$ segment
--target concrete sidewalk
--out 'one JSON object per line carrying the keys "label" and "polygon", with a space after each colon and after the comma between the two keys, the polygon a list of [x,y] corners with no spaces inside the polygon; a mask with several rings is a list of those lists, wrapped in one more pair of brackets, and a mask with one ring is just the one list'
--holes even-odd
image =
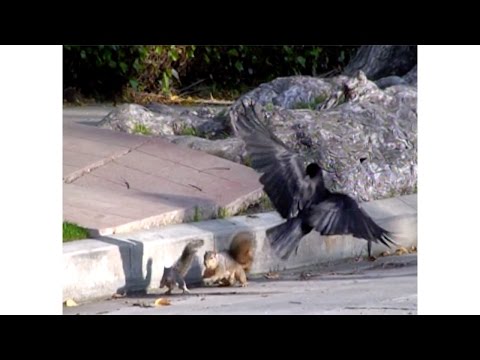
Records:
{"label": "concrete sidewalk", "polygon": [[262,192],[257,173],[252,169],[208,154],[183,147],[158,138],[133,135],[98,128],[93,125],[111,110],[110,107],[64,109],[63,158],[63,187],[64,219],[78,224],[90,230],[93,235],[106,235],[125,232],[181,222],[215,217],[219,210],[225,215],[231,214],[259,198]]}
{"label": "concrete sidewalk", "polygon": [[[290,314],[405,315],[417,315],[417,254],[408,255],[384,257],[372,262],[351,260],[337,264],[317,266],[296,271],[280,272],[275,279],[268,279],[263,276],[251,277],[247,287],[192,287],[190,295],[183,295],[178,290],[169,296],[163,294],[165,290],[153,289],[146,294],[139,294],[117,299],[105,299],[95,302],[83,304],[77,307],[64,307],[64,314],[155,315],[194,314],[209,315],[232,314],[256,314],[261,315]],[[161,297],[170,300],[171,306],[153,306],[155,299]]]}

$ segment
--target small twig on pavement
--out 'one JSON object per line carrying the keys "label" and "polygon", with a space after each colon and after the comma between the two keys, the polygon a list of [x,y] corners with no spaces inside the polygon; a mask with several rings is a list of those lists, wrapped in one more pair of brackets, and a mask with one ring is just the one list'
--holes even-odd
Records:
{"label": "small twig on pavement", "polygon": [[190,186],[200,191],[204,191],[199,187],[197,186],[192,184],[187,184]]}

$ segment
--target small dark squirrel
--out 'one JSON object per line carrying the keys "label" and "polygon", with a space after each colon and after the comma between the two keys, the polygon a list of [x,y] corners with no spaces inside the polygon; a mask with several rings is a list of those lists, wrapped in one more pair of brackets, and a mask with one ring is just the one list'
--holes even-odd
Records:
{"label": "small dark squirrel", "polygon": [[194,240],[188,243],[185,247],[180,257],[173,266],[169,267],[164,267],[164,272],[160,284],[160,288],[167,287],[168,289],[165,294],[170,294],[175,286],[177,286],[182,289],[184,294],[190,292],[187,287],[184,278],[191,266],[196,253],[198,249],[204,245],[204,240],[200,239],[198,240]]}
{"label": "small dark squirrel", "polygon": [[221,252],[207,251],[204,256],[204,262],[205,270],[203,276],[205,285],[211,285],[217,283],[222,285],[233,286],[238,280],[243,288],[248,285],[246,274],[250,271],[254,258],[254,235],[248,232],[240,232],[233,237],[228,251]]}

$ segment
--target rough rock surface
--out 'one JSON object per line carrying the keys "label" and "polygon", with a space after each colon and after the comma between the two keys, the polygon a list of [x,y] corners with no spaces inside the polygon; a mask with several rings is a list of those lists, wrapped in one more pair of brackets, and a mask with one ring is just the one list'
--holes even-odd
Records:
{"label": "rough rock surface", "polygon": [[231,107],[230,116],[233,126],[239,111],[243,111],[240,102],[247,97],[263,105],[267,124],[287,146],[303,154],[308,161],[318,161],[329,173],[325,174],[327,185],[330,189],[347,193],[361,200],[371,200],[415,192],[417,184],[417,91],[415,87],[407,85],[391,86],[384,90],[380,89],[361,72],[356,77],[339,76],[327,79],[299,76],[277,79],[269,83],[264,84],[243,96]]}
{"label": "rough rock surface", "polygon": [[195,150],[201,151],[239,163],[245,163],[246,155],[244,142],[239,138],[231,138],[212,140],[201,138],[194,136],[168,136],[164,137],[173,143],[185,146]]}
{"label": "rough rock surface", "polygon": [[220,113],[221,109],[207,108],[196,110],[186,110],[180,111],[170,106],[155,103],[147,105],[147,107],[135,104],[125,104],[120,106],[108,114],[97,126],[130,133],[134,133],[138,132],[139,126],[152,135],[195,135],[210,138],[214,138],[226,133],[227,129],[225,116]]}

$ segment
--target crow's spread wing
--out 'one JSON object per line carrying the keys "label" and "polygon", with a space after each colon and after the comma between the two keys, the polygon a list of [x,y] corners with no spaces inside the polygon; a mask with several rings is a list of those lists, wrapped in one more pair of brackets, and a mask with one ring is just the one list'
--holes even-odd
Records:
{"label": "crow's spread wing", "polygon": [[358,205],[355,200],[347,195],[341,194],[332,194],[318,204],[313,206],[306,222],[311,226],[317,230],[321,235],[332,235],[351,234],[355,237],[374,242],[381,243],[389,247],[395,243],[392,239],[392,234],[375,223],[373,219],[362,209]]}
{"label": "crow's spread wing", "polygon": [[304,204],[303,189],[308,185],[304,179],[305,175],[303,158],[289,149],[259,120],[259,108],[255,109],[255,104],[243,102],[243,112],[239,112],[237,121],[235,125],[238,132],[244,141],[246,145],[247,152],[251,160],[251,164],[254,169],[262,174],[260,181],[264,186],[264,190],[277,210],[283,218],[290,218],[296,216]]}

